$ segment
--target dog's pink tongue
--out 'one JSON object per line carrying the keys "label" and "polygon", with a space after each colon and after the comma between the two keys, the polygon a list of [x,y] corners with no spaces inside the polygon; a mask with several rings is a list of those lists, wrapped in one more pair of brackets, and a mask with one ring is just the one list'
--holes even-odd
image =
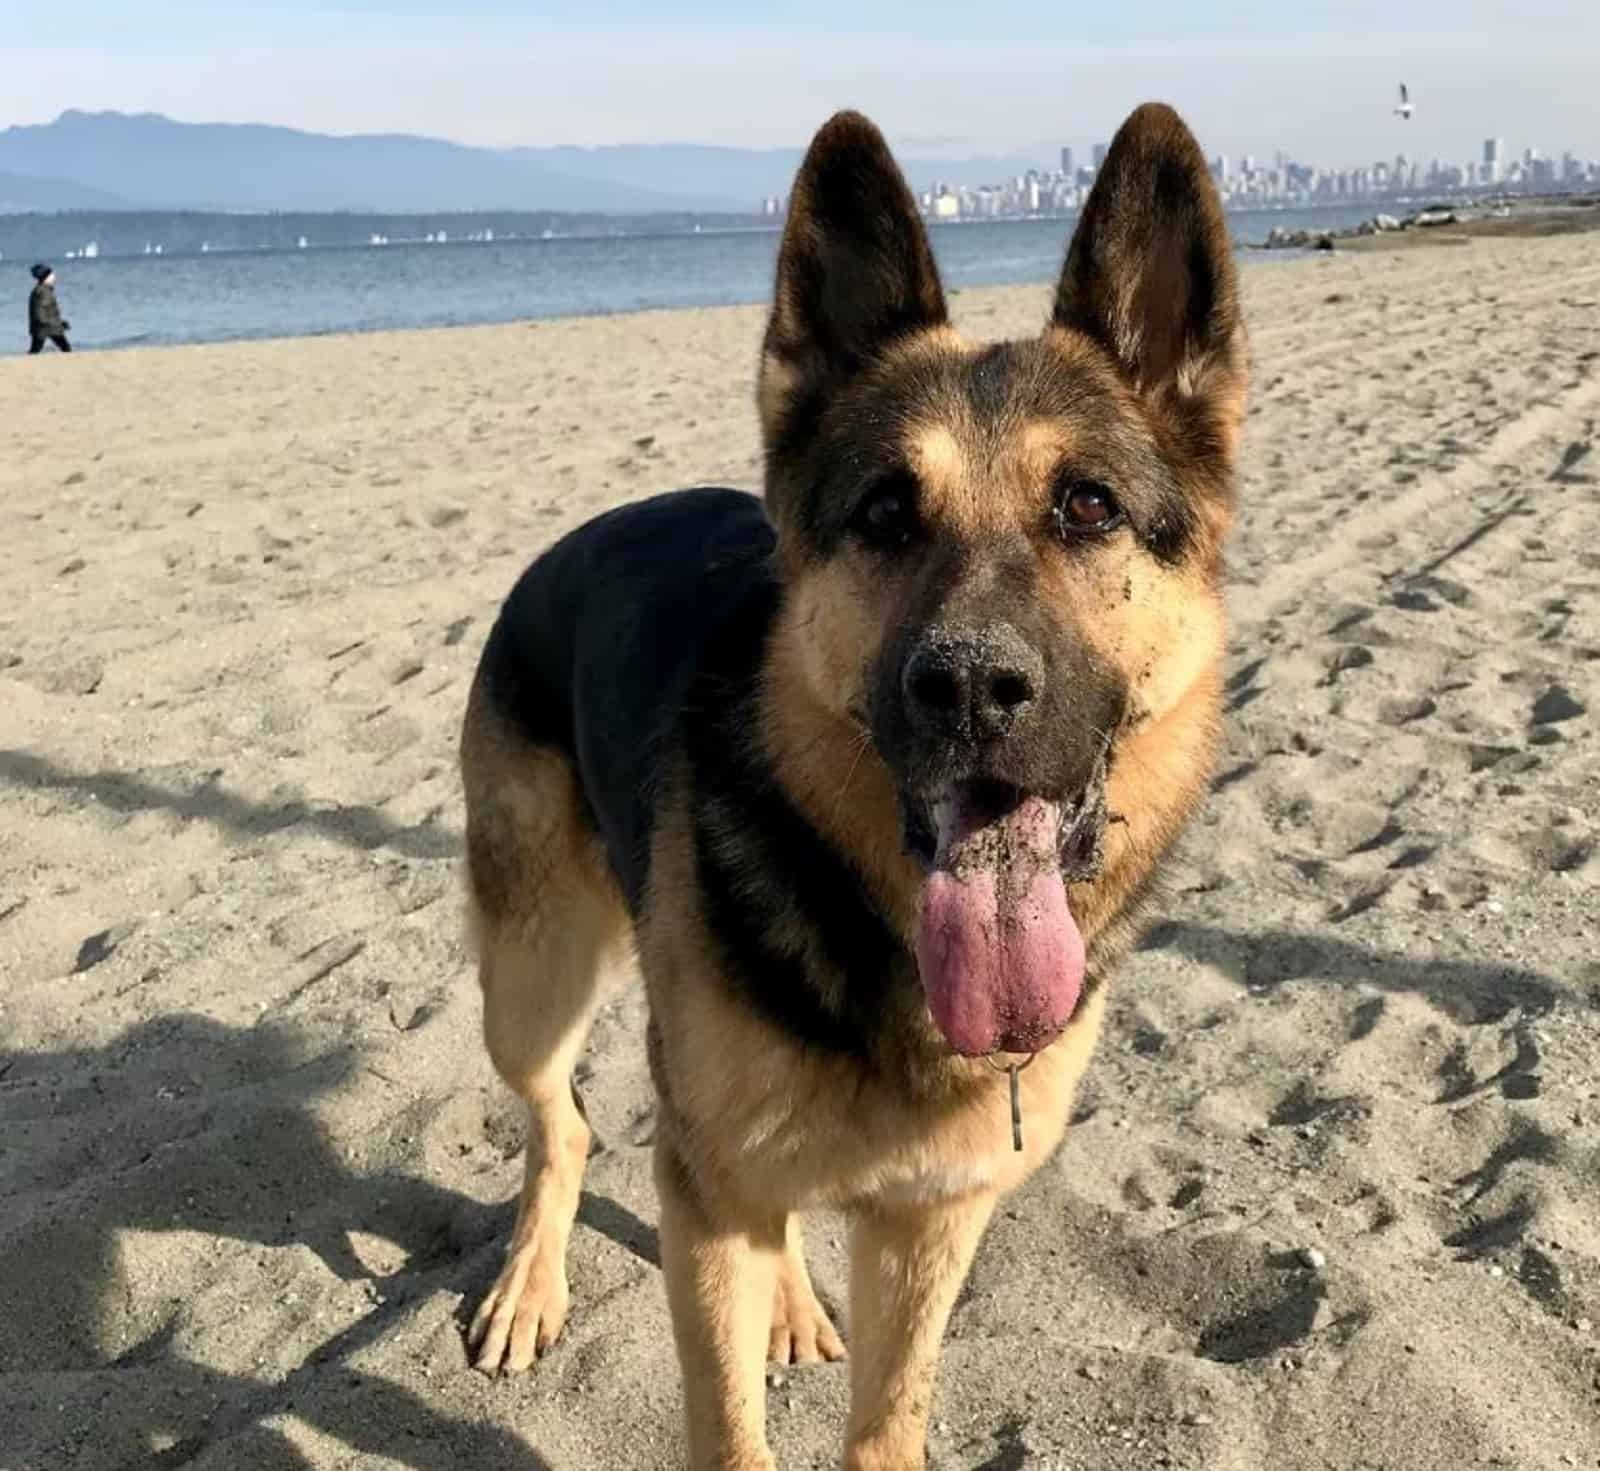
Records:
{"label": "dog's pink tongue", "polygon": [[1048,1045],[1070,1021],[1082,988],[1085,965],[1084,941],[1067,903],[1057,850],[1059,810],[1055,804],[1029,797],[1008,815],[985,822],[959,797],[940,805],[935,869],[924,885],[918,921],[917,959],[932,1018],[957,1053],[974,1057],[998,1052],[1033,1053]]}

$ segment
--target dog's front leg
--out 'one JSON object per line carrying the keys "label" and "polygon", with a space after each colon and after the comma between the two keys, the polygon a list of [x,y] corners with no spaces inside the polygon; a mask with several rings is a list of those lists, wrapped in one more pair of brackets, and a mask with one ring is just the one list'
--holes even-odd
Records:
{"label": "dog's front leg", "polygon": [[846,1471],[922,1471],[937,1359],[946,1323],[995,1204],[995,1196],[983,1195],[921,1208],[872,1207],[859,1217],[853,1233],[851,1278],[852,1382],[850,1429],[845,1462]]}
{"label": "dog's front leg", "polygon": [[775,1471],[765,1434],[765,1365],[780,1264],[785,1244],[785,1216],[752,1222],[706,1194],[689,1175],[670,1144],[659,1140],[655,1160],[661,1215],[661,1255],[683,1381],[690,1471]]}

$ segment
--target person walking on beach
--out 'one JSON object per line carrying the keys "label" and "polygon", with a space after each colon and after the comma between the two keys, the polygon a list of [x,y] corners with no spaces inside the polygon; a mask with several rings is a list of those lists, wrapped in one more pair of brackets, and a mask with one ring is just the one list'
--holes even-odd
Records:
{"label": "person walking on beach", "polygon": [[70,324],[62,318],[54,287],[55,276],[51,267],[41,263],[31,268],[35,284],[29,297],[29,313],[30,355],[40,353],[48,340],[62,352],[69,353],[73,350],[66,334]]}

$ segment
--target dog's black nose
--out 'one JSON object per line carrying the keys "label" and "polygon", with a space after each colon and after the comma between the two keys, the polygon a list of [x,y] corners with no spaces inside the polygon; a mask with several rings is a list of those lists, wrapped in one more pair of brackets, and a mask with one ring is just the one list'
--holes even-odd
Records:
{"label": "dog's black nose", "polygon": [[1038,698],[1044,681],[1043,659],[1010,624],[998,623],[977,627],[936,627],[928,630],[917,640],[902,669],[902,688],[906,711],[913,724],[925,733],[948,738],[969,735],[990,739],[1005,734]]}

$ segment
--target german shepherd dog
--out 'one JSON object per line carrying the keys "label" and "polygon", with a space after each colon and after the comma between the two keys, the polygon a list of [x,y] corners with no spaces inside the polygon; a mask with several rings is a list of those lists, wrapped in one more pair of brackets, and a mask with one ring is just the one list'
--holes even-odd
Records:
{"label": "german shepherd dog", "polygon": [[796,1214],[825,1205],[851,1214],[849,1469],[921,1468],[940,1338],[994,1205],[1056,1149],[1103,1017],[1106,977],[1129,946],[1160,865],[1208,786],[1219,729],[1223,558],[1247,359],[1229,237],[1200,148],[1172,109],[1146,104],[1118,132],[1068,250],[1048,323],[1034,340],[973,347],[955,332],[915,200],[871,122],[842,112],[818,132],[797,175],[782,241],[757,390],[765,453],[765,498],[720,488],[680,491],[602,514],[556,543],[515,584],[484,647],[462,733],[469,869],[489,1056],[529,1111],[526,1175],[506,1264],[468,1331],[477,1368],[522,1371],[559,1335],[570,1304],[564,1262],[591,1134],[571,1077],[608,974],[640,968],[648,990],[661,1250],[686,1403],[688,1462],[698,1471],[768,1471],[763,1361],[842,1358],[845,1348],[811,1289]]}

